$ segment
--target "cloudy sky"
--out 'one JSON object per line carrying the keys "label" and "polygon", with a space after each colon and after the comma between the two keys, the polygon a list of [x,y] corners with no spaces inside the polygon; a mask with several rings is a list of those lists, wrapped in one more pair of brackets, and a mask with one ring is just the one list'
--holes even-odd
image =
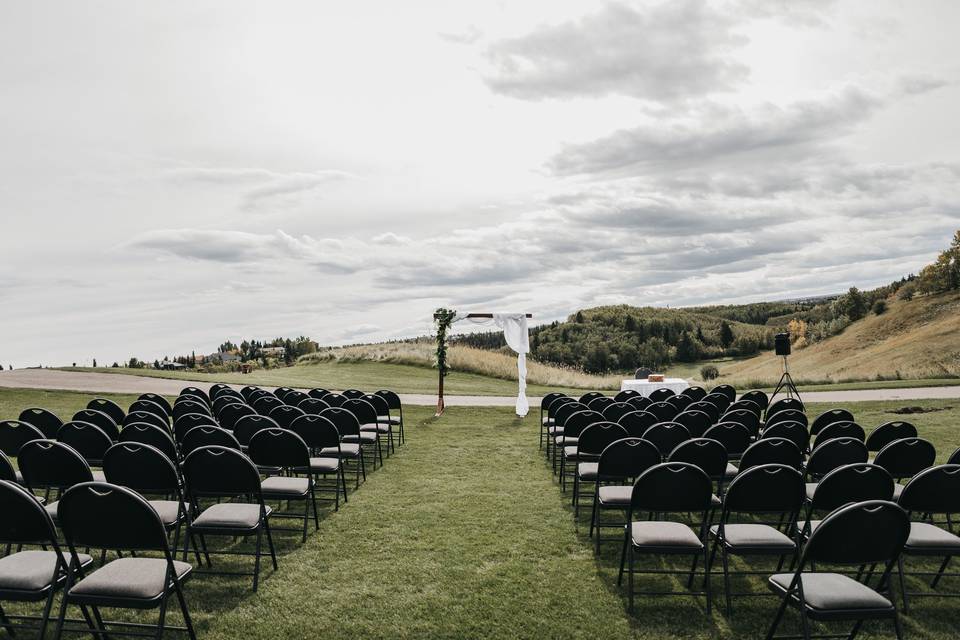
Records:
{"label": "cloudy sky", "polygon": [[681,305],[794,297],[886,283],[929,262],[960,226],[960,44],[960,4],[949,0],[852,2],[747,0],[614,3],[547,0],[179,2],[86,1],[37,3],[24,0],[0,7],[0,363],[18,366],[100,362],[213,349],[224,338],[308,335],[327,344],[425,334],[434,307],[533,312],[540,321],[560,318],[583,306],[615,303]]}

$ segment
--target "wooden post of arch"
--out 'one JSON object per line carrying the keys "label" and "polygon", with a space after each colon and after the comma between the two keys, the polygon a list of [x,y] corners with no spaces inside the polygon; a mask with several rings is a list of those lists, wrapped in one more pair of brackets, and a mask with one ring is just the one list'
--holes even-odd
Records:
{"label": "wooden post of arch", "polygon": [[[435,417],[440,417],[445,409],[444,396],[444,379],[445,375],[443,369],[438,368],[438,397]],[[464,318],[474,318],[493,319],[494,313],[469,313]],[[441,314],[435,313],[433,317],[437,320],[442,318]],[[533,317],[529,312],[524,315],[529,319]]]}

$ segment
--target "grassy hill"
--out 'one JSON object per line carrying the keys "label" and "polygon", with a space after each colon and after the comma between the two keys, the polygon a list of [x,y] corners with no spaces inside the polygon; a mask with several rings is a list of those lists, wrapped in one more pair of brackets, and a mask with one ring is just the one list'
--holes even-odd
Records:
{"label": "grassy hill", "polygon": [[[840,334],[793,352],[789,360],[792,375],[798,381],[830,381],[935,378],[960,377],[960,291],[920,297],[910,300],[888,299],[888,311],[880,315],[871,314],[853,323]],[[780,359],[768,351],[755,357],[719,367],[722,380],[749,386],[761,386],[779,378],[781,371]]]}

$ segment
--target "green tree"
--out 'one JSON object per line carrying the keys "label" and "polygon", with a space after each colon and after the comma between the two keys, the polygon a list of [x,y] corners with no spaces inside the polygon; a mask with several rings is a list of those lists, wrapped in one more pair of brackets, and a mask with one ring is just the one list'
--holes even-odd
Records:
{"label": "green tree", "polygon": [[885,300],[881,299],[877,299],[872,306],[872,310],[875,315],[881,315],[886,312],[887,308],[887,304]]}
{"label": "green tree", "polygon": [[683,331],[676,348],[676,359],[680,362],[693,362],[699,359],[699,350],[694,339],[689,332]]}
{"label": "green tree", "polygon": [[720,326],[720,342],[724,349],[728,349],[733,344],[735,337],[732,329],[728,322],[723,321]]}

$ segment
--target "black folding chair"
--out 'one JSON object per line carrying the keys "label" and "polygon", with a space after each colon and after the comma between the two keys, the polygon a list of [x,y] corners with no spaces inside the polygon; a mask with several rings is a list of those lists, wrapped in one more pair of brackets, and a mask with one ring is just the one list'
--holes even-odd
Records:
{"label": "black folding chair", "polygon": [[789,440],[795,444],[802,453],[806,454],[809,450],[810,437],[807,429],[801,422],[788,421],[777,423],[771,427],[765,428],[759,439],[778,438],[783,438]]}
{"label": "black folding chair", "polygon": [[760,390],[750,390],[741,395],[741,400],[748,400],[753,402],[759,406],[761,410],[765,410],[769,404],[769,398],[767,394]]}
{"label": "black folding chair", "polygon": [[[315,530],[319,530],[319,522],[310,454],[307,444],[299,435],[287,429],[277,428],[259,430],[250,440],[249,453],[251,460],[260,467],[275,468],[280,472],[276,475],[271,475],[261,481],[261,492],[264,499],[268,501],[274,500],[284,502],[303,501],[304,507],[303,515],[275,510],[270,517],[302,519],[302,542],[306,541],[310,510],[312,505]],[[301,529],[281,529],[274,526],[274,530],[292,530],[299,531]]]}
{"label": "black folding chair", "polygon": [[662,402],[675,395],[674,391],[668,388],[657,388],[650,392],[649,396],[651,400],[655,403]]}
{"label": "black folding chair", "polygon": [[[104,454],[114,442],[104,431],[97,426],[90,423],[71,421],[64,424],[58,432],[57,441],[69,446],[80,454],[90,467],[101,467]],[[95,471],[93,479],[103,481],[102,472]]]}
{"label": "black folding chair", "polygon": [[241,447],[236,438],[229,432],[224,429],[217,427],[203,426],[193,427],[185,436],[180,446],[182,457],[186,458],[191,452],[199,448],[210,446],[220,446],[240,451]]}
{"label": "black folding chair", "polygon": [[38,440],[45,439],[43,433],[36,427],[26,422],[18,420],[4,420],[0,422],[0,451],[12,458],[17,458],[23,445],[33,440]]}
{"label": "black folding chair", "polygon": [[[763,464],[745,468],[730,482],[724,495],[721,516],[718,524],[709,528],[713,541],[709,565],[711,570],[718,550],[722,564],[727,615],[732,615],[732,596],[760,595],[753,593],[734,593],[731,586],[730,575],[766,575],[766,572],[752,571],[730,572],[728,556],[773,556],[778,558],[777,571],[781,570],[786,557],[792,557],[796,562],[799,547],[795,533],[792,538],[780,530],[783,522],[794,522],[805,498],[803,476],[796,468],[778,464]],[[769,518],[779,518],[775,525]],[[787,445],[795,448],[793,444],[784,440]],[[757,521],[757,516],[768,520]],[[745,517],[750,521],[736,520]]]}
{"label": "black folding chair", "polygon": [[710,394],[720,394],[727,398],[728,404],[733,403],[736,399],[736,389],[732,385],[726,384],[721,384],[714,387],[710,390]]}
{"label": "black folding chair", "polygon": [[643,438],[655,445],[660,452],[662,460],[666,460],[672,451],[680,444],[690,439],[690,434],[684,426],[678,423],[668,422],[661,422],[652,426],[643,434]]}
{"label": "black folding chair", "polygon": [[350,412],[340,407],[332,407],[321,412],[320,416],[332,422],[340,435],[341,441],[341,453],[346,454],[346,458],[351,458],[353,444],[358,447],[357,456],[354,460],[359,460],[359,472],[366,481],[365,462],[368,453],[372,454],[373,470],[377,468],[377,456],[379,437],[378,432],[361,432],[358,419]]}
{"label": "black folding chair", "polygon": [[[41,615],[8,615],[0,605],[0,628],[4,628],[14,638],[19,631],[38,630],[38,637],[43,638],[49,623],[55,594],[65,584],[67,574],[70,569],[69,556],[60,548],[54,523],[45,508],[30,491],[6,479],[0,479],[0,540],[9,549],[14,546],[19,550],[0,558],[0,602],[44,602]],[[77,554],[77,566],[85,568],[93,563],[91,555]],[[42,548],[23,550],[22,546],[34,546]]]}
{"label": "black folding chair", "polygon": [[[52,440],[35,440],[25,444],[21,449],[18,461],[24,484],[31,492],[43,492],[44,507],[53,520],[57,522],[58,499],[64,490],[74,485],[94,480],[94,475],[86,461],[78,452],[68,445]],[[56,500],[50,502],[51,494]]]}
{"label": "black folding chair", "polygon": [[147,401],[152,402],[163,409],[166,418],[170,418],[172,415],[172,406],[168,400],[162,395],[151,393],[145,393],[138,396],[138,401]]}
{"label": "black folding chair", "polygon": [[125,427],[121,433],[119,442],[134,443],[149,445],[157,449],[167,457],[174,465],[179,458],[176,444],[167,431],[153,425],[144,423],[135,423]]}
{"label": "black folding chair", "polygon": [[170,424],[167,419],[152,412],[131,410],[127,414],[123,423],[122,428],[126,428],[129,424],[142,423],[152,424],[166,431],[170,432]]}
{"label": "black folding chair", "polygon": [[257,414],[243,416],[236,421],[233,433],[242,450],[246,450],[253,436],[259,431],[264,429],[281,427],[273,418]]}
{"label": "black folding chair", "polygon": [[909,437],[891,442],[882,448],[877,454],[873,463],[886,469],[895,480],[894,501],[898,498],[903,489],[901,482],[916,475],[925,469],[933,466],[936,460],[936,449],[930,441],[915,437]]}
{"label": "black folding chair", "polygon": [[[799,610],[804,640],[814,637],[855,637],[866,619],[888,619],[893,621],[897,638],[902,638],[901,626],[895,602],[866,585],[842,573],[818,572],[813,569],[818,565],[885,565],[879,584],[887,584],[893,566],[902,551],[910,530],[910,523],[906,511],[889,501],[871,500],[841,507],[826,517],[807,542],[795,572],[774,574],[768,580],[768,587],[783,600],[765,638],[772,640],[788,605]],[[840,636],[812,635],[811,622],[854,621],[851,633]]]}
{"label": "black folding chair", "polygon": [[[331,500],[335,503],[335,510],[339,510],[339,498],[342,490],[344,502],[348,501],[345,478],[345,461],[351,459],[357,461],[356,486],[359,486],[362,450],[359,445],[342,443],[339,432],[334,424],[327,418],[317,415],[308,414],[295,420],[289,429],[302,438],[310,451],[310,472],[314,475],[315,491],[319,491],[328,486],[333,489],[334,496]],[[327,481],[330,475],[334,475],[332,485]]]}
{"label": "black folding chair", "polygon": [[785,438],[772,437],[759,440],[751,444],[742,455],[738,465],[738,475],[753,467],[772,464],[783,465],[799,471],[803,470],[803,455],[801,450],[791,441]]}
{"label": "black folding chair", "polygon": [[811,436],[816,436],[823,428],[832,423],[845,421],[854,422],[854,415],[848,410],[840,408],[835,408],[826,411],[815,418],[809,425]]}
{"label": "black folding chair", "polygon": [[318,415],[321,411],[330,407],[325,401],[308,396],[306,399],[300,401],[297,406],[300,409],[307,415]]}
{"label": "black folding chair", "polygon": [[[564,454],[564,459],[574,461],[574,483],[572,501],[575,511],[575,520],[579,521],[579,508],[581,487],[584,482],[596,483],[598,475],[598,461],[600,456],[607,446],[613,442],[628,437],[627,431],[621,426],[612,422],[599,422],[588,427],[581,433],[576,446],[565,449]],[[574,451],[566,451],[572,448]]]}
{"label": "black folding chair", "polygon": [[291,405],[279,405],[270,410],[269,415],[270,419],[274,421],[280,428],[288,428],[291,423],[297,418],[306,414],[303,410]]}
{"label": "black folding chair", "polygon": [[707,392],[703,387],[692,385],[686,389],[681,392],[681,395],[685,395],[691,398],[695,402],[702,400],[707,394]]}
{"label": "black folding chair", "polygon": [[195,427],[201,426],[216,427],[220,427],[220,423],[213,417],[207,414],[201,413],[182,414],[174,423],[173,434],[175,442],[180,443],[188,432]]}
{"label": "black folding chair", "polygon": [[57,432],[64,422],[57,415],[46,409],[37,407],[33,407],[22,410],[18,417],[19,421],[28,423],[41,431],[45,439],[55,439]]}
{"label": "black folding chair", "polygon": [[802,413],[804,412],[804,404],[797,398],[787,397],[771,403],[767,408],[765,415],[767,421],[778,412],[789,409],[798,411]]}
{"label": "black folding chair", "polygon": [[[685,463],[661,463],[650,468],[639,476],[633,487],[625,531],[618,583],[621,584],[625,569],[628,576],[629,609],[632,614],[635,595],[706,595],[706,615],[710,614],[712,602],[708,561],[706,528],[711,507],[712,483],[704,471],[693,465]],[[636,592],[634,583],[636,574],[673,574],[688,575],[687,591],[654,591]],[[637,557],[645,555],[664,556],[685,556],[693,558],[693,567],[689,569],[637,569]],[[683,522],[664,520],[652,520],[672,513],[701,513],[699,533]],[[692,591],[697,563],[703,559],[704,591]],[[635,515],[648,514],[651,520],[634,520]]]}
{"label": "black folding chair", "polygon": [[897,440],[908,438],[916,438],[918,434],[916,427],[911,423],[903,421],[894,421],[884,423],[875,428],[866,438],[866,444],[869,452],[878,452],[887,445]]}
{"label": "black folding chair", "polygon": [[116,425],[122,424],[125,417],[125,413],[121,407],[111,400],[103,398],[95,398],[86,404],[88,409],[99,411],[108,415]]}
{"label": "black folding chair", "polygon": [[[254,463],[239,450],[221,446],[204,446],[193,451],[184,459],[183,468],[189,501],[196,516],[188,526],[184,539],[183,560],[187,557],[191,540],[194,535],[198,536],[207,567],[212,569],[211,554],[234,555],[253,555],[255,559],[253,572],[216,572],[209,570],[202,572],[220,575],[253,575],[253,592],[256,592],[259,582],[263,536],[265,532],[274,571],[278,566],[268,519],[273,510],[263,500],[260,475]],[[206,542],[206,536],[256,537],[255,550],[252,554],[246,551],[229,549],[210,551]],[[230,502],[219,502],[201,510],[200,501],[204,498],[230,499]],[[253,501],[240,501],[248,497]]]}
{"label": "black folding chair", "polygon": [[[628,437],[614,442],[607,446],[601,454],[597,464],[597,475],[591,520],[590,535],[592,537],[596,528],[595,553],[599,554],[602,528],[624,529],[633,489],[631,483],[645,471],[661,461],[660,451],[651,443],[639,438]],[[613,524],[604,523],[601,517],[604,510],[618,510],[623,512],[623,520]]]}
{"label": "black folding chair", "polygon": [[854,438],[861,441],[865,441],[865,432],[863,428],[855,422],[845,421],[832,423],[821,429],[814,439],[813,447],[815,448],[821,444],[832,439],[843,438]]}
{"label": "black folding chair", "polygon": [[638,410],[623,415],[617,422],[626,429],[627,429],[629,436],[639,438],[643,436],[649,428],[660,421],[654,414]]}
{"label": "black folding chair", "polygon": [[107,414],[98,410],[84,409],[75,413],[70,422],[81,422],[96,425],[114,442],[119,438],[119,428],[112,418]]}
{"label": "black folding chair", "polygon": [[866,463],[857,463],[842,466],[833,470],[824,476],[818,484],[806,484],[805,491],[807,500],[804,520],[797,522],[796,527],[801,538],[806,539],[822,523],[814,518],[817,513],[828,513],[848,503],[870,500],[891,500],[894,492],[894,483],[892,477],[881,467]]}

